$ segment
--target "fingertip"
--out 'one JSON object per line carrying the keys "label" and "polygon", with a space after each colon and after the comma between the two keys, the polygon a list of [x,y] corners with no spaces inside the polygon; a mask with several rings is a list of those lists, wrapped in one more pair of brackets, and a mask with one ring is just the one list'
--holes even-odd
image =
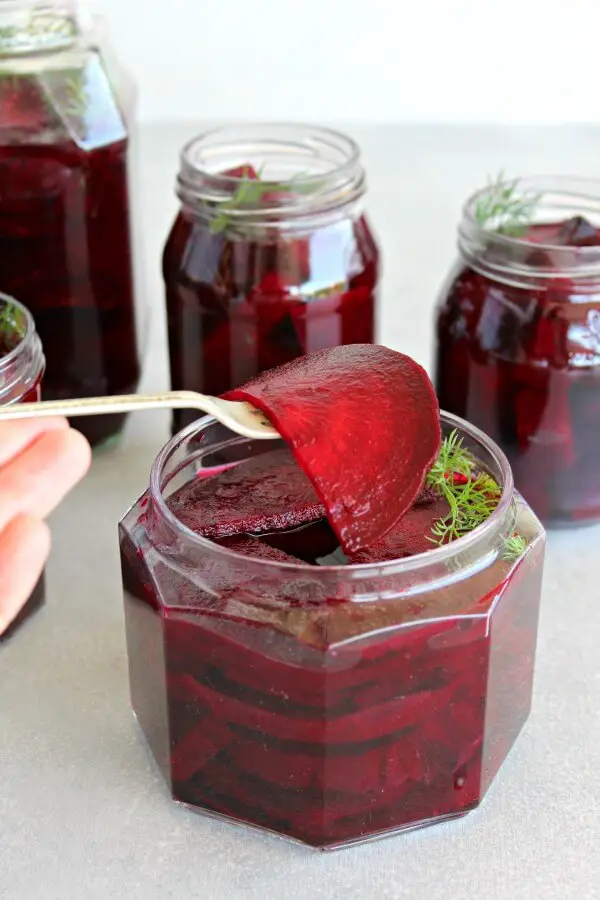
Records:
{"label": "fingertip", "polygon": [[84,476],[90,468],[92,460],[92,453],[90,444],[83,434],[72,427],[67,433],[68,448],[68,452],[74,466],[80,478]]}

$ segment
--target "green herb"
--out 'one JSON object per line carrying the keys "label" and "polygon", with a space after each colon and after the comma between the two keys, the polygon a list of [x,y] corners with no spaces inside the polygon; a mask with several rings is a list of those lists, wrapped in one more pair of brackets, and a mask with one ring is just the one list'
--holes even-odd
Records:
{"label": "green herb", "polygon": [[446,499],[450,508],[448,516],[437,521],[433,527],[431,541],[439,545],[446,544],[467,534],[487,519],[497,506],[502,492],[495,480],[485,473],[478,472],[475,458],[464,446],[455,429],[443,441],[437,460],[427,476],[426,483]]}
{"label": "green herb", "polygon": [[516,532],[512,535],[504,540],[504,550],[502,555],[502,559],[508,562],[513,562],[517,560],[522,556],[526,549],[528,544],[527,540]]}
{"label": "green herb", "polygon": [[15,305],[9,302],[5,302],[0,308],[0,348],[5,351],[10,350],[24,337],[25,325],[22,315]]}
{"label": "green herb", "polygon": [[541,194],[523,194],[519,192],[519,180],[505,181],[504,172],[500,172],[495,181],[488,179],[488,188],[485,194],[477,201],[475,209],[475,218],[480,227],[485,228],[491,225],[496,225],[499,232],[515,236],[523,234],[530,223],[536,208],[541,198]]}
{"label": "green herb", "polygon": [[250,178],[245,167],[244,175],[236,189],[235,193],[228,201],[218,202],[216,216],[210,221],[210,231],[214,234],[223,233],[231,227],[234,211],[242,209],[249,209],[259,206],[265,195],[270,193],[303,194],[316,192],[321,185],[316,182],[301,184],[296,181],[304,176],[300,173],[288,182],[261,181],[261,170],[259,170],[257,178]]}

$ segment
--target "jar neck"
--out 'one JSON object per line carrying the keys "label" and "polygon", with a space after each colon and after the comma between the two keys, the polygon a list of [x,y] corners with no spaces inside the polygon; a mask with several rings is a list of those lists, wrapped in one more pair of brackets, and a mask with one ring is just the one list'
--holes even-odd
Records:
{"label": "jar neck", "polygon": [[0,353],[3,349],[3,344],[7,344],[10,349],[0,356],[0,405],[6,405],[17,402],[33,389],[39,382],[45,369],[45,360],[41,342],[36,330],[32,316],[24,306],[6,295],[0,294]]}
{"label": "jar neck", "polygon": [[21,56],[65,49],[76,43],[80,32],[77,20],[74,0],[0,0],[0,58],[4,57]]}
{"label": "jar neck", "polygon": [[187,579],[192,571],[195,582],[204,590],[219,577],[221,585],[254,584],[261,594],[261,603],[269,604],[269,597],[281,596],[280,583],[285,581],[290,599],[302,603],[320,603],[335,597],[349,601],[366,602],[386,595],[415,594],[445,585],[491,564],[503,550],[505,540],[514,530],[517,512],[512,472],[503,452],[479,429],[450,414],[442,413],[442,428],[446,435],[457,429],[465,445],[502,488],[499,505],[484,523],[459,540],[411,558],[377,564],[316,567],[308,564],[280,563],[244,556],[193,533],[169,509],[167,499],[183,485],[206,474],[216,474],[229,466],[252,456],[254,452],[249,441],[233,434],[209,417],[197,421],[174,437],[159,454],[152,469],[144,522],[156,560],[178,570]]}
{"label": "jar neck", "polygon": [[[551,177],[534,176],[495,184],[475,193],[466,202],[458,232],[458,247],[462,257],[470,267],[491,280],[522,289],[546,289],[562,279],[574,282],[581,293],[598,291],[600,283],[600,246],[571,246],[543,239],[532,241],[525,234],[530,227],[550,225],[578,217],[584,218],[600,232],[600,181],[559,176]],[[511,191],[509,202],[515,205],[505,213],[491,214],[494,209],[503,207],[503,200],[496,202],[503,191]],[[514,208],[523,210],[523,215],[515,217]]]}
{"label": "jar neck", "polygon": [[182,151],[177,193],[185,209],[208,222],[214,233],[243,231],[249,227],[285,230],[308,227],[312,221],[338,217],[357,207],[366,189],[365,173],[357,145],[349,138],[332,130],[299,125],[251,125],[216,129],[191,140]]}

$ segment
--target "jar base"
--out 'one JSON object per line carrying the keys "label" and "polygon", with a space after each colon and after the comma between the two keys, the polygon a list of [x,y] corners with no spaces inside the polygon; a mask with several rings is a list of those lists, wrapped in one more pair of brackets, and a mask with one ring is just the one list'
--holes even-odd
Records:
{"label": "jar base", "polygon": [[353,837],[321,844],[309,840],[279,832],[264,826],[231,817],[227,815],[206,808],[195,806],[173,797],[175,804],[196,814],[220,821],[239,827],[248,828],[293,844],[300,845],[311,851],[322,853],[329,853],[397,836],[401,834],[422,829],[434,825],[462,818],[479,806],[478,802],[467,809],[430,818],[420,820],[416,822],[365,835],[358,835]]}

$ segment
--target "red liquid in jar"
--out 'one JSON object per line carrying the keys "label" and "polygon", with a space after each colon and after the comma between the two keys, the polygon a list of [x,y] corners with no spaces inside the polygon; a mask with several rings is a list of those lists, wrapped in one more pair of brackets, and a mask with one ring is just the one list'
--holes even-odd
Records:
{"label": "red liquid in jar", "polygon": [[[521,288],[499,283],[463,264],[452,279],[441,301],[437,318],[437,349],[436,386],[441,408],[471,421],[498,442],[509,457],[517,487],[544,523],[566,524],[600,519],[600,456],[598,446],[600,415],[600,290],[584,293],[575,281],[549,279],[547,288]],[[600,234],[593,228],[577,229],[570,222],[531,226],[526,237],[534,243],[585,246],[600,245]],[[532,253],[544,254],[542,262],[552,266],[552,253],[532,248]]]}

